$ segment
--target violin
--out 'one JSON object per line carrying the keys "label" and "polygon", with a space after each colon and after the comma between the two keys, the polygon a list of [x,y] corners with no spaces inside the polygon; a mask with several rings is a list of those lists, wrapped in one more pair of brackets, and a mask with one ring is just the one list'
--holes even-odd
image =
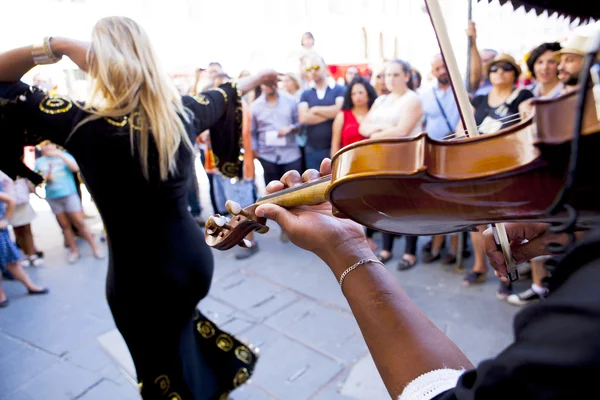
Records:
{"label": "violin", "polygon": [[[208,245],[224,251],[242,242],[249,232],[265,233],[268,229],[265,219],[256,217],[254,211],[260,204],[271,203],[287,208],[330,201],[335,216],[351,219],[362,225],[384,232],[409,235],[434,235],[473,230],[476,226],[501,222],[563,222],[568,216],[564,213],[549,215],[548,210],[565,183],[577,98],[574,91],[553,99],[534,101],[535,114],[517,124],[492,134],[449,141],[433,140],[424,132],[414,137],[363,140],[341,149],[332,159],[332,175],[260,198],[256,203],[243,209],[233,202],[227,201],[227,211],[233,216],[229,220],[219,215],[208,218],[205,236]],[[600,221],[600,186],[594,181],[576,181],[570,202],[578,211],[578,223],[585,227]],[[596,165],[597,151],[600,144],[600,124],[591,95],[585,105],[579,160],[583,169]]]}

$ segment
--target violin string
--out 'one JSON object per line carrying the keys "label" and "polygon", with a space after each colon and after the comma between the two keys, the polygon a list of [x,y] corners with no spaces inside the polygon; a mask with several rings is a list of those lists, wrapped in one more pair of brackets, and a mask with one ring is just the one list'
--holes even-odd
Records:
{"label": "violin string", "polygon": [[[441,138],[441,140],[453,140],[468,137],[467,130],[460,130],[448,135]],[[507,123],[511,123],[517,121],[517,122],[521,120],[521,116],[518,112],[514,114],[495,120],[495,121],[502,122],[503,124]],[[477,128],[484,126],[486,124],[480,124]]]}

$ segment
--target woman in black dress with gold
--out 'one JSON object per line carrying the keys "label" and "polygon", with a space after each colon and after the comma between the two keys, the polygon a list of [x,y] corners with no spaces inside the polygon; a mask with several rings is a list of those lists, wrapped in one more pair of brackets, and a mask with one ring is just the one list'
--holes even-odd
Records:
{"label": "woman in black dress with gold", "polygon": [[[0,168],[15,176],[19,170],[19,154],[23,147],[48,139],[64,147],[75,157],[107,230],[110,257],[107,281],[107,297],[115,322],[132,354],[143,399],[226,399],[228,392],[246,381],[253,371],[256,355],[233,337],[221,331],[197,311],[196,304],[208,293],[213,271],[213,257],[204,242],[203,233],[188,211],[186,198],[193,152],[191,143],[198,133],[209,128],[220,172],[228,176],[237,176],[239,169],[239,146],[241,131],[241,95],[260,84],[274,84],[278,75],[269,71],[231,83],[193,97],[179,95],[169,77],[162,70],[146,34],[138,24],[128,18],[110,17],[99,20],[93,29],[91,44],[60,38],[46,38],[42,45],[24,47],[0,54],[0,127]],[[49,97],[41,91],[20,82],[21,76],[37,64],[57,62],[63,56],[67,56],[91,77],[90,98],[82,105],[61,97]]]}

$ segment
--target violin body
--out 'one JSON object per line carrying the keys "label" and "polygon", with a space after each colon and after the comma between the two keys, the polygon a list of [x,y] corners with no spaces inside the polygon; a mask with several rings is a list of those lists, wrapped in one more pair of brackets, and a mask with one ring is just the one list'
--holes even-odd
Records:
{"label": "violin body", "polygon": [[[535,104],[536,114],[516,125],[493,134],[450,141],[436,141],[422,133],[416,137],[362,141],[342,149],[333,157],[331,183],[326,194],[337,216],[350,218],[363,225],[385,232],[413,235],[430,235],[472,230],[478,225],[500,222],[559,222],[568,216],[559,214],[551,217],[547,212],[564,185],[570,156],[570,142],[575,119],[576,93],[572,92],[552,100],[538,100]],[[596,149],[600,149],[600,126],[591,94],[585,108],[583,131],[580,141],[578,161],[581,170],[596,169]],[[584,226],[600,219],[600,190],[596,181],[584,182],[576,181],[574,196],[568,201],[578,212],[578,222]]]}
{"label": "violin body", "polygon": [[[554,99],[534,101],[535,114],[517,124],[492,134],[447,141],[436,141],[422,133],[414,137],[365,140],[343,148],[332,158],[332,175],[300,186],[286,189],[261,198],[254,204],[243,209],[234,203],[228,202],[227,209],[233,218],[229,219],[216,215],[207,221],[205,237],[207,245],[223,251],[239,244],[244,245],[243,238],[252,231],[267,232],[266,220],[255,215],[255,210],[260,204],[271,203],[287,208],[320,203],[327,200],[333,205],[334,216],[347,218],[379,231],[410,235],[433,235],[473,230],[479,225],[509,222],[567,222],[570,217],[567,212],[550,215],[549,211],[565,185],[571,153],[571,142],[576,114],[577,93],[572,92]],[[583,228],[600,222],[600,186],[592,173],[598,169],[596,152],[600,147],[600,125],[591,94],[584,108],[583,127],[578,149],[578,169],[583,172],[576,178],[567,203],[577,210],[577,225]]]}

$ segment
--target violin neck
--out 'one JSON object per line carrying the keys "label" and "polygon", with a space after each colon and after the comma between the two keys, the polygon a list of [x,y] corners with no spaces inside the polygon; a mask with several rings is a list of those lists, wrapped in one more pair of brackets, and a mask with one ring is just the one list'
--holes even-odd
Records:
{"label": "violin neck", "polygon": [[330,175],[296,187],[285,189],[273,194],[262,197],[257,200],[256,205],[267,204],[275,204],[285,208],[288,208],[305,205],[312,205],[321,203],[327,201],[326,195],[326,191],[329,186],[331,179]]}

